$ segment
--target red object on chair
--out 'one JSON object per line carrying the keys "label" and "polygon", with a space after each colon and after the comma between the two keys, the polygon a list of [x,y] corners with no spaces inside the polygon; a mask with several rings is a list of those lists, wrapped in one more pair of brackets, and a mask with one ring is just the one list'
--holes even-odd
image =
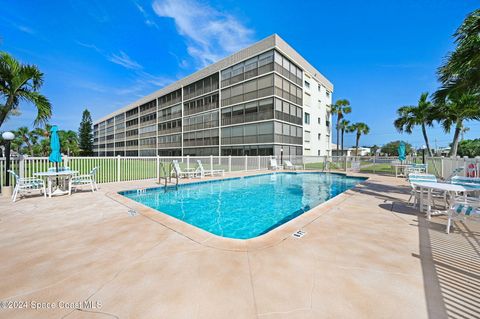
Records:
{"label": "red object on chair", "polygon": [[467,172],[466,172],[467,177],[477,177],[477,168],[475,164],[472,163],[468,165]]}

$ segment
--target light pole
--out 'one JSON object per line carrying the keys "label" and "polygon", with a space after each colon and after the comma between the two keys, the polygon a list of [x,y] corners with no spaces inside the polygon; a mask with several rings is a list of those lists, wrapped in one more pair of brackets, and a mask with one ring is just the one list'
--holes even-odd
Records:
{"label": "light pole", "polygon": [[10,170],[10,154],[11,142],[15,137],[15,135],[11,132],[6,132],[2,133],[2,137],[5,141],[5,156],[6,160],[5,171],[5,175],[6,179],[5,184],[5,189],[9,189],[10,184],[9,181],[10,181],[9,176],[8,170]]}
{"label": "light pole", "polygon": [[283,165],[283,146],[280,150],[281,154],[279,155],[281,155],[280,162],[281,160],[281,165]]}

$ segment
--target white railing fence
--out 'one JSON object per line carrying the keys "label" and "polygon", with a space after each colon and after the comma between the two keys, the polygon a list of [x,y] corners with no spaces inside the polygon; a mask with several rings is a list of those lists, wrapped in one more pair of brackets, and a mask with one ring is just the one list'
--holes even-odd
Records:
{"label": "white railing fence", "polygon": [[[269,168],[271,156],[189,156],[167,157],[154,156],[148,157],[64,157],[59,167],[67,166],[81,174],[87,174],[95,167],[99,168],[97,172],[97,182],[104,183],[159,178],[161,172],[160,167],[165,164],[169,164],[174,160],[178,160],[181,166],[185,168],[193,168],[197,166],[197,160],[201,161],[205,169],[222,169],[226,172],[265,170]],[[398,159],[394,157],[354,156],[307,156],[285,155],[276,157],[279,164],[286,160],[290,160],[295,165],[301,165],[306,170],[339,171],[359,171],[365,173],[384,174],[393,175],[392,162]],[[465,176],[480,176],[480,157],[472,158],[452,158],[437,157],[426,159],[429,172],[445,179],[451,176],[458,167],[463,169],[457,174]],[[11,159],[10,167],[22,177],[33,177],[35,172],[42,172],[55,165],[49,162],[47,157],[22,157]],[[5,158],[0,158],[0,186],[5,185],[6,178],[10,178],[10,185],[14,185],[14,178],[11,174],[5,175]],[[407,158],[407,162],[422,163],[422,157]]]}

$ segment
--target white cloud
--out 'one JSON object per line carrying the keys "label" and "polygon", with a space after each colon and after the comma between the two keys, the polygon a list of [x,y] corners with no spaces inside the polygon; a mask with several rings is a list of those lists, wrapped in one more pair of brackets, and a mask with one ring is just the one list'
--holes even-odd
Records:
{"label": "white cloud", "polygon": [[158,25],[153,21],[150,15],[145,9],[143,9],[145,8],[135,1],[133,1],[134,4],[143,17],[144,19],[144,21],[147,26],[154,27],[158,29]]}
{"label": "white cloud", "polygon": [[254,31],[246,27],[234,16],[227,13],[221,12],[205,4],[201,4],[195,0],[155,0],[153,4],[153,8],[157,15],[161,17],[165,17],[174,19],[177,30],[180,34],[186,38],[188,53],[199,61],[202,66],[212,63],[227,55],[247,46],[253,42],[253,37]]}
{"label": "white cloud", "polygon": [[142,69],[142,66],[138,63],[130,58],[125,52],[121,51],[120,50],[119,54],[112,54],[107,57],[109,61],[122,66],[128,69],[137,70]]}

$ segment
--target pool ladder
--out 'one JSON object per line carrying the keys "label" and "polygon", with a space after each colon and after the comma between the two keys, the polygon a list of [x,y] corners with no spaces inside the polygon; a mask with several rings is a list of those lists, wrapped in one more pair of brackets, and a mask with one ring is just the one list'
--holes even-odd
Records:
{"label": "pool ladder", "polygon": [[[168,163],[160,163],[159,169],[160,171],[158,175],[159,179],[158,183],[162,185],[162,178],[164,181],[164,189],[166,193],[168,188],[168,183],[172,183],[172,172],[175,171],[175,184],[177,191],[178,189],[179,175],[175,168],[175,167],[172,163],[166,164]],[[163,172],[163,177],[162,175]]]}

